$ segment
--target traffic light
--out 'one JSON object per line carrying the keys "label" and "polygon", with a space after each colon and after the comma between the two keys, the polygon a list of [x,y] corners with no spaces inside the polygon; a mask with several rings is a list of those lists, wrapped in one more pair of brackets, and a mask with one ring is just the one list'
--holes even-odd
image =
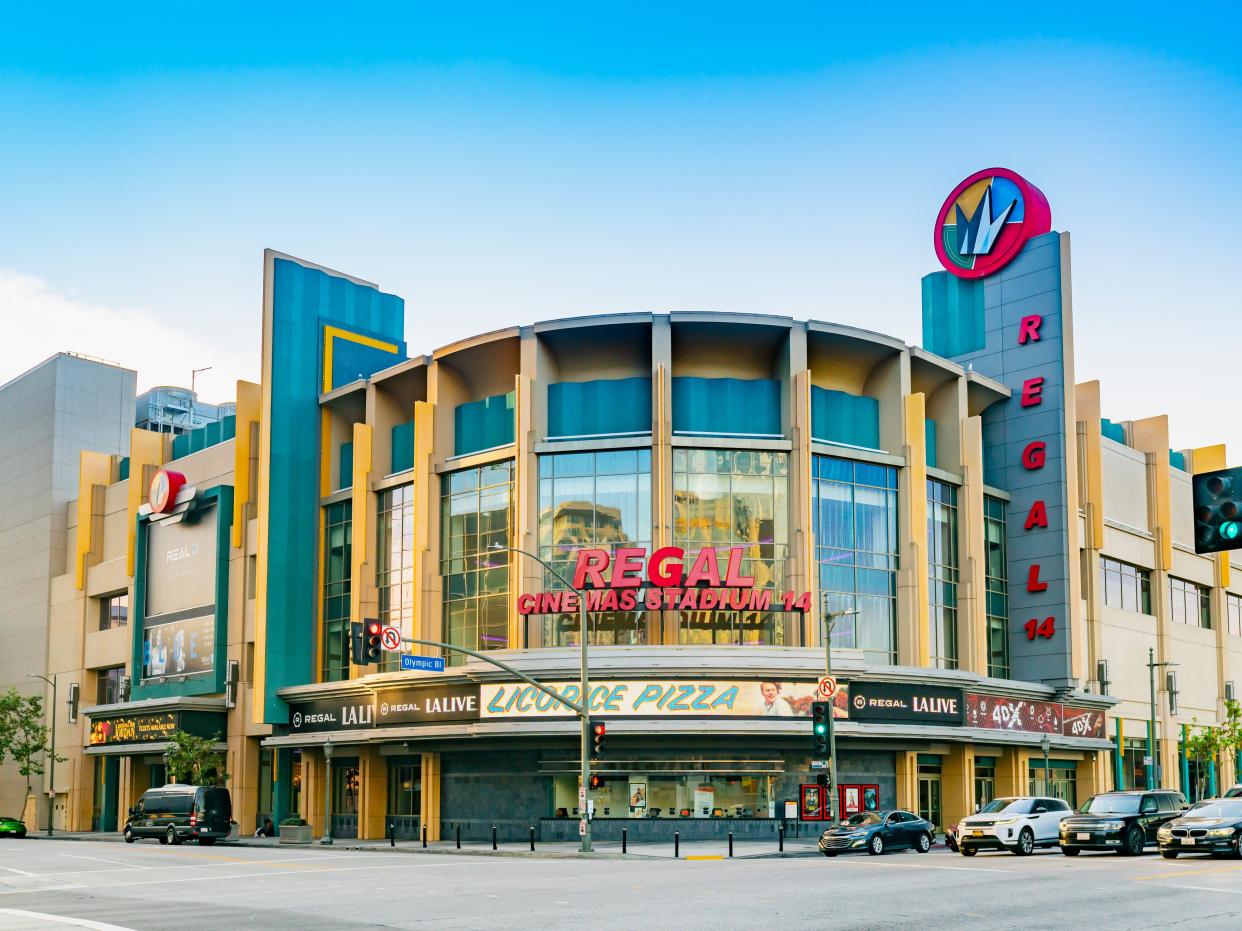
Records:
{"label": "traffic light", "polygon": [[366,665],[365,652],[364,625],[359,622],[350,622],[350,652],[351,662],[355,665]]}
{"label": "traffic light", "polygon": [[383,626],[377,619],[368,619],[363,622],[365,627],[364,642],[364,665],[381,663],[382,654],[381,637]]}
{"label": "traffic light", "polygon": [[592,735],[591,758],[598,758],[603,755],[606,732],[606,725],[600,721],[592,725]]}
{"label": "traffic light", "polygon": [[832,731],[832,702],[816,701],[811,704],[811,710],[813,745],[813,757],[819,759],[827,759],[830,754],[830,739]]}
{"label": "traffic light", "polygon": [[1192,495],[1196,553],[1210,553],[1242,548],[1242,508],[1238,505],[1242,494],[1242,468],[1233,468],[1197,474],[1192,477]]}
{"label": "traffic light", "polygon": [[589,785],[592,790],[597,790],[602,789],[605,785],[606,781],[604,777],[598,774],[591,774],[589,781]]}

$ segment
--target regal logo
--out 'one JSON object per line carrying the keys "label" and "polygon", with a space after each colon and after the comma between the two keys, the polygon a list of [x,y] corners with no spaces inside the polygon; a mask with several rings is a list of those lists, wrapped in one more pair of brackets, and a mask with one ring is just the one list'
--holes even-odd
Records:
{"label": "regal logo", "polygon": [[1007,169],[993,168],[974,173],[959,184],[947,198],[938,215],[934,232],[934,244],[938,258],[946,269],[959,277],[971,279],[984,277],[998,271],[1015,258],[1028,240],[1052,230],[1050,208],[1042,192],[1019,175]]}

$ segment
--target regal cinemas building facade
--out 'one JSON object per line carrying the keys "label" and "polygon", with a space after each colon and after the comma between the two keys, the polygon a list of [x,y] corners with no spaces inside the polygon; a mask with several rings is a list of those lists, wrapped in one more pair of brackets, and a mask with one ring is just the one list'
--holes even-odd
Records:
{"label": "regal cinemas building facade", "polygon": [[[1069,234],[1053,231],[1048,201],[1021,176],[996,168],[966,178],[948,197],[933,226],[940,267],[922,280],[922,345],[829,321],[718,313],[625,314],[553,320],[479,335],[420,356],[407,348],[403,301],[371,284],[273,251],[264,255],[262,384],[239,384],[236,418],[175,440],[136,429],[128,458],[84,455],[63,575],[53,582],[50,672],[81,689],[76,719],[60,704],[59,826],[112,831],[141,790],[164,781],[163,749],[178,728],[218,741],[242,831],[296,814],[336,837],[410,836],[481,838],[577,837],[579,810],[579,723],[569,710],[502,669],[460,653],[406,645],[404,651],[445,660],[444,671],[420,670],[393,651],[377,667],[351,665],[350,623],[373,617],[405,635],[488,654],[577,699],[581,605],[544,563],[582,590],[587,601],[591,713],[608,726],[591,798],[597,837],[772,836],[782,821],[813,831],[828,809],[906,806],[944,827],[995,795],[1044,792],[1079,802],[1098,790],[1146,784],[1149,653],[1176,666],[1180,685],[1159,675],[1152,779],[1199,796],[1236,777],[1236,760],[1191,761],[1181,748],[1188,724],[1214,724],[1242,667],[1242,585],[1225,557],[1192,553],[1189,474],[1225,465],[1223,447],[1170,452],[1167,418],[1107,420],[1098,383],[1075,384]],[[839,778],[819,793],[808,712],[825,668],[824,615],[830,614]]]}

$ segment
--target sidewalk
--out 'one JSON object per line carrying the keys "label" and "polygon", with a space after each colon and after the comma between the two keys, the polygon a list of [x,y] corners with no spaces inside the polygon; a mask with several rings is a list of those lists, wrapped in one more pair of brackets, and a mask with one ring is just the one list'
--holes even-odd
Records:
{"label": "sidewalk", "polygon": [[[424,855],[492,856],[544,859],[576,859],[584,857],[603,859],[674,859],[674,845],[671,838],[667,843],[629,843],[624,855],[619,842],[595,842],[591,854],[581,854],[577,842],[537,842],[532,853],[528,842],[499,844],[494,852],[489,842],[464,842],[458,850],[453,840],[432,842],[424,849],[419,841],[399,840],[394,845],[387,840],[336,839],[332,849],[351,851],[396,852]],[[782,853],[774,842],[734,841],[734,859],[769,859],[819,856],[815,838],[804,837],[787,839]],[[678,853],[681,860],[728,859],[727,839],[681,842]],[[282,847],[292,850],[311,848],[324,849],[318,839],[310,845],[282,845],[274,838],[243,837],[233,840],[220,840],[216,846],[235,847]],[[52,839],[57,840],[122,843],[121,833],[78,833],[56,832]],[[46,834],[31,833],[28,840],[47,840]]]}

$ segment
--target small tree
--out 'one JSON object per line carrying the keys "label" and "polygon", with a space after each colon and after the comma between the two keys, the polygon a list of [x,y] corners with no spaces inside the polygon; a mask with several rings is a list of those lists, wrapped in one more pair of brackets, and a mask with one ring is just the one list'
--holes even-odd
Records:
{"label": "small tree", "polygon": [[170,782],[184,782],[195,785],[215,785],[228,779],[228,773],[224,771],[224,756],[212,746],[221,737],[204,738],[178,731],[174,733],[164,754],[167,776]]}
{"label": "small tree", "polygon": [[[1197,726],[1197,719],[1193,719],[1188,728],[1184,748],[1187,758],[1202,764],[1215,761],[1222,748],[1225,727]],[[1203,767],[1199,766],[1195,790],[1195,800],[1204,797],[1204,778]]]}
{"label": "small tree", "polygon": [[[1235,760],[1242,749],[1242,704],[1235,700],[1225,700],[1225,718],[1219,728],[1221,736],[1221,742],[1220,749],[1222,753],[1231,753]],[[1238,773],[1238,779],[1242,782],[1242,773]]]}
{"label": "small tree", "polygon": [[0,742],[7,754],[18,766],[19,773],[26,778],[27,795],[31,790],[31,776],[44,774],[48,759],[61,763],[68,758],[55,754],[50,742],[49,728],[44,723],[43,700],[41,696],[20,696],[12,689],[0,702],[0,712],[5,722],[0,728]]}

